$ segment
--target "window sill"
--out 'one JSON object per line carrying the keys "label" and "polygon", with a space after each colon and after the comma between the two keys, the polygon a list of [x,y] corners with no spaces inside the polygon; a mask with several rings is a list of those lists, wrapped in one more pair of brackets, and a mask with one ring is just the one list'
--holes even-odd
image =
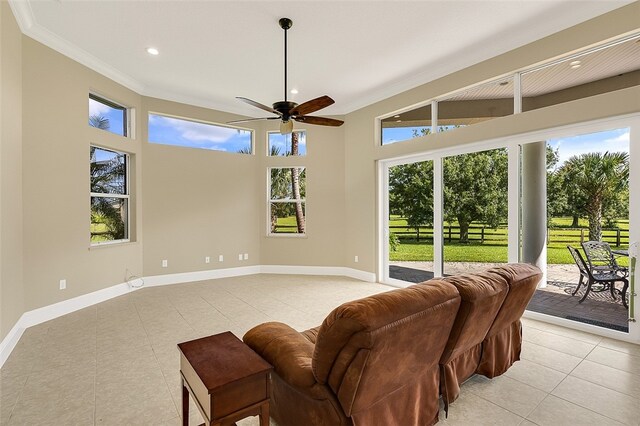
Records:
{"label": "window sill", "polygon": [[106,248],[111,247],[119,247],[128,245],[137,244],[137,242],[136,241],[124,240],[116,240],[118,241],[114,241],[92,244],[91,243],[88,249],[90,250]]}
{"label": "window sill", "polygon": [[307,234],[287,233],[270,233],[266,235],[267,237],[282,238],[307,238]]}

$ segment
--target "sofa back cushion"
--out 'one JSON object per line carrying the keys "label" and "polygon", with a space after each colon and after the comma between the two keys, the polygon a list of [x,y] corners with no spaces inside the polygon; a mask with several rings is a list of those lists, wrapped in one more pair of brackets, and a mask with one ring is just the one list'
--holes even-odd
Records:
{"label": "sofa back cushion", "polygon": [[437,365],[459,307],[460,297],[454,285],[439,281],[433,285],[417,285],[402,289],[394,290],[343,304],[329,314],[318,330],[312,363],[313,373],[319,383],[328,384],[335,393],[347,416],[366,409],[395,391],[423,376],[429,367]]}
{"label": "sofa back cushion", "polygon": [[509,264],[496,267],[489,270],[488,273],[497,274],[501,276],[507,281],[509,288],[507,295],[486,337],[491,337],[521,318],[539,283],[542,277],[542,272],[537,267],[527,264],[520,263],[516,264]]}
{"label": "sofa back cushion", "polygon": [[[507,294],[508,288],[507,280],[501,275],[494,272],[484,272],[475,274],[464,274],[447,277],[440,280],[454,285],[457,289],[461,296],[461,304],[440,362],[440,364],[445,364],[482,342],[490,329]],[[431,280],[421,285],[428,285],[435,280]]]}

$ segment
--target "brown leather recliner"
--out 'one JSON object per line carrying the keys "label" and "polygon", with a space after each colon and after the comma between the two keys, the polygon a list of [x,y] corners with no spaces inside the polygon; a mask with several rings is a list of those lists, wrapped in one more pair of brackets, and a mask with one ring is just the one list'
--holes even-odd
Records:
{"label": "brown leather recliner", "polygon": [[[464,274],[447,277],[440,280],[455,285],[461,296],[461,304],[444,351],[440,360],[440,389],[445,405],[445,411],[449,410],[447,406],[458,398],[461,384],[475,373],[480,361],[482,353],[482,343],[493,323],[507,294],[508,284],[504,277],[494,272],[488,271],[478,274]],[[431,285],[439,280],[433,280],[420,284],[426,286]]]}
{"label": "brown leather recliner", "polygon": [[522,325],[520,320],[542,277],[542,272],[537,267],[526,264],[510,264],[490,269],[488,272],[499,274],[507,280],[509,287],[507,296],[482,344],[482,356],[476,372],[490,378],[500,375],[506,372],[511,365],[520,359],[520,355],[522,343]]}
{"label": "brown leather recliner", "polygon": [[274,366],[271,394],[271,415],[279,425],[316,425],[379,424],[428,425],[438,422],[438,391],[440,359],[460,304],[460,297],[454,285],[441,281],[426,285],[419,285],[387,292],[343,304],[330,313],[319,328],[300,333],[281,323],[268,323],[257,326],[245,334],[244,341]]}

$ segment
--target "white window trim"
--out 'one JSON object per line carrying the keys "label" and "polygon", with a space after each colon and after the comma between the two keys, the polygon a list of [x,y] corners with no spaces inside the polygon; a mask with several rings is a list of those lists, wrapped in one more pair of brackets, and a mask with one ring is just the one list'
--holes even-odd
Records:
{"label": "white window trim", "polygon": [[[291,166],[281,166],[267,167],[267,181],[266,204],[266,234],[268,237],[285,238],[306,238],[308,230],[306,226],[308,216],[306,206],[307,208],[307,201],[306,197],[299,200],[293,198],[279,199],[271,199],[271,169],[289,169],[294,168],[305,169],[306,172],[307,166],[293,165]],[[297,201],[301,201],[305,209],[304,215],[305,219],[305,233],[271,233],[271,203],[296,203]]]}
{"label": "white window trim", "polygon": [[[126,169],[126,185],[125,190],[126,194],[114,194],[90,192],[90,206],[91,204],[91,199],[95,197],[106,198],[118,198],[127,200],[126,231],[127,238],[116,240],[112,240],[100,242],[91,242],[91,232],[89,232],[90,248],[102,247],[105,246],[131,243],[131,204],[130,185],[131,155],[126,152],[104,147],[94,144],[89,144],[92,147],[125,155]],[[91,226],[91,214],[89,219],[89,226]]]}

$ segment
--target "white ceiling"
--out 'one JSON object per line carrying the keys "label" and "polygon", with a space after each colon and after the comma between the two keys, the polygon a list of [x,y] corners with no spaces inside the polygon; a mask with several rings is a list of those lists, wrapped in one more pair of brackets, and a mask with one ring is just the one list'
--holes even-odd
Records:
{"label": "white ceiling", "polygon": [[[276,21],[282,17],[292,18],[293,26],[289,33],[289,88],[297,88],[300,94],[288,96],[298,103],[326,94],[335,99],[336,104],[324,110],[322,114],[343,114],[528,43],[631,2],[627,0],[589,1],[572,0],[428,1],[295,1],[129,1],[9,0],[24,33],[123,84],[143,94],[253,116],[263,116],[260,111],[236,100],[234,96],[244,96],[268,105],[283,98],[283,32]],[[160,55],[154,58],[145,52],[148,46],[158,47]]]}

